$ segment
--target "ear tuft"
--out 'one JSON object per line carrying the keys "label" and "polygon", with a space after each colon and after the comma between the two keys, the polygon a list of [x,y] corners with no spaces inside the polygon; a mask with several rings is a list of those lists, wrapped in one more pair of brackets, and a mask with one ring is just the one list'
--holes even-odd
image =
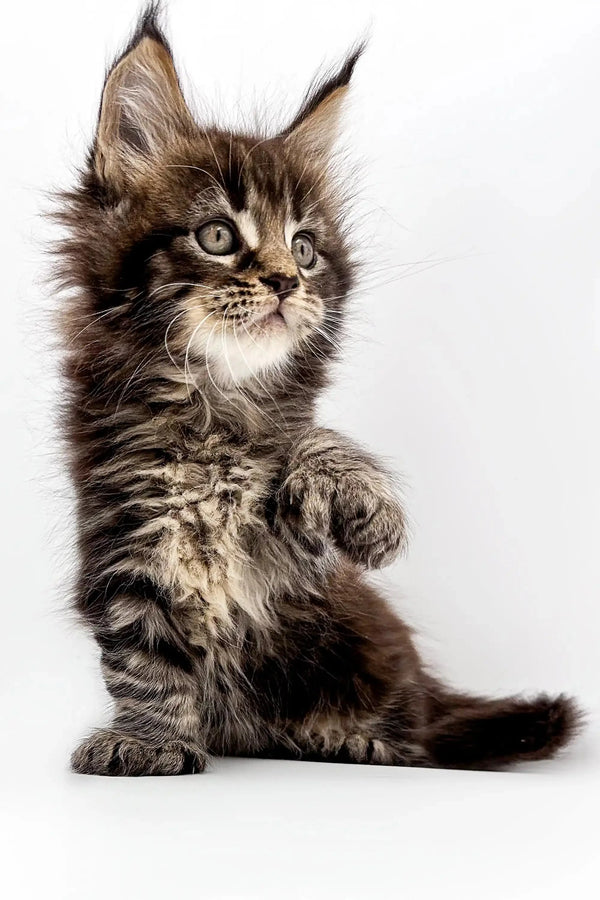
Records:
{"label": "ear tuft", "polygon": [[339,121],[351,78],[356,64],[366,47],[366,41],[360,41],[346,56],[343,62],[336,70],[317,76],[308,90],[299,111],[291,123],[282,133],[286,140],[301,145],[305,151],[328,155],[339,132]]}
{"label": "ear tuft", "polygon": [[162,4],[159,2],[150,2],[141,13],[139,17],[133,33],[128,43],[125,48],[115,60],[111,68],[114,69],[123,58],[125,57],[146,37],[150,38],[163,45],[172,57],[170,46],[160,23],[162,12]]}

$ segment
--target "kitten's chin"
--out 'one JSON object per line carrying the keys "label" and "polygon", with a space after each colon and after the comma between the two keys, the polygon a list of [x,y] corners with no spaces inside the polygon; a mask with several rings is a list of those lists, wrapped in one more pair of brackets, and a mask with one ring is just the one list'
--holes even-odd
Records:
{"label": "kitten's chin", "polygon": [[215,337],[206,351],[207,364],[210,376],[216,382],[225,387],[233,386],[283,367],[293,348],[293,339],[289,328],[280,312],[275,312],[261,320],[260,326],[247,330],[236,330],[235,334],[228,332],[221,334],[220,338]]}

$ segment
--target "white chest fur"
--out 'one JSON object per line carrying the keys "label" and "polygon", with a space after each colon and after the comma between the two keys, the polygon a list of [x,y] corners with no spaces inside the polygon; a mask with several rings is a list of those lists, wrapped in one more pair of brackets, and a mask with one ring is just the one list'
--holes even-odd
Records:
{"label": "white chest fur", "polygon": [[187,461],[172,463],[152,470],[152,479],[157,488],[148,504],[152,507],[148,521],[139,531],[151,539],[148,561],[154,579],[168,589],[175,607],[179,607],[191,627],[195,624],[204,631],[227,624],[235,607],[243,609],[251,619],[263,623],[268,617],[269,573],[261,571],[249,548],[259,539],[268,540],[264,508],[276,467],[273,463],[238,455],[203,464]]}

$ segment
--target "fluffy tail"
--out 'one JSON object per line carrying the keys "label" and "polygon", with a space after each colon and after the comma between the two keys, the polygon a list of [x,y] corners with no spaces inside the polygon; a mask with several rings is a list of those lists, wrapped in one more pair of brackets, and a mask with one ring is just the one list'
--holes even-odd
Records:
{"label": "fluffy tail", "polygon": [[529,701],[514,697],[496,700],[474,697],[453,692],[432,679],[429,683],[429,723],[425,729],[424,744],[433,764],[443,768],[469,768],[476,769],[499,768],[511,763],[544,759],[551,757],[570,741],[580,728],[583,718],[575,702],[563,695],[553,698],[541,695]]}

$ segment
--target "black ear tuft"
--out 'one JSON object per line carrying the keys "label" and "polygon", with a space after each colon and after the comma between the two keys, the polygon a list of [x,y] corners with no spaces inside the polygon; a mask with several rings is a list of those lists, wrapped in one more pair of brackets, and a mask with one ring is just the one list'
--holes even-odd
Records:
{"label": "black ear tuft", "polygon": [[162,10],[162,4],[155,0],[147,5],[141,14],[138,23],[136,33],[139,39],[144,36],[153,37],[158,40],[163,40],[163,35],[159,23]]}
{"label": "black ear tuft", "polygon": [[300,110],[289,126],[282,133],[282,137],[290,134],[315,112],[322,103],[339,88],[347,87],[352,76],[356,64],[366,48],[366,40],[362,40],[350,50],[339,68],[317,76],[309,88],[302,103]]}
{"label": "black ear tuft", "polygon": [[163,6],[161,0],[153,0],[153,2],[148,3],[141,13],[131,37],[123,50],[114,61],[111,66],[111,70],[115,68],[118,63],[140,44],[143,39],[147,37],[152,39],[163,46],[172,57],[172,52],[169,43],[161,26],[160,22],[162,15]]}

